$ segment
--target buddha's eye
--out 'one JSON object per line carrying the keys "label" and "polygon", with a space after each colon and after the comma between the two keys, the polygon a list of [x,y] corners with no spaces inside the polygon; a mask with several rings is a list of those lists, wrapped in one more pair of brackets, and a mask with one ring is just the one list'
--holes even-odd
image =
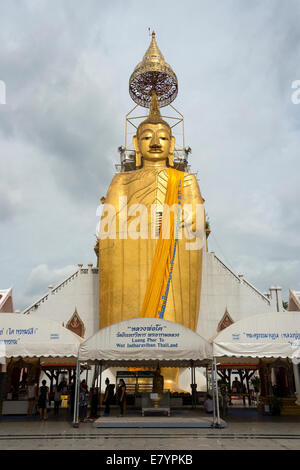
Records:
{"label": "buddha's eye", "polygon": [[170,140],[166,137],[160,137],[161,140]]}
{"label": "buddha's eye", "polygon": [[151,136],[146,136],[141,138],[143,139],[141,140],[147,140],[151,139]]}

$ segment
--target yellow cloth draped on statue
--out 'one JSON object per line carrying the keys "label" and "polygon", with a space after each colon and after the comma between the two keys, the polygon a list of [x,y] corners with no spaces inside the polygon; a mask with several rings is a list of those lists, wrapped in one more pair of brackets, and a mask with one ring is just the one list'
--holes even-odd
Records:
{"label": "yellow cloth draped on statue", "polygon": [[[172,274],[177,242],[176,237],[176,224],[181,223],[181,217],[167,209],[175,206],[173,205],[181,206],[182,195],[184,175],[182,172],[169,168],[168,171],[168,182],[165,200],[165,207],[162,218],[162,223],[160,229],[158,242],[157,243],[151,270],[148,282],[140,315],[142,317],[150,317],[163,318],[167,300],[170,283]],[[163,223],[168,221],[168,230],[167,237],[164,239]]]}
{"label": "yellow cloth draped on statue", "polygon": [[[143,305],[155,254],[159,240],[150,236],[153,225],[150,218],[152,205],[162,208],[165,203],[169,177],[169,168],[144,168],[130,172],[119,173],[114,176],[106,196],[106,204],[112,205],[116,211],[116,239],[99,239],[100,309],[100,329],[117,322],[141,316]],[[186,233],[183,227],[182,235],[177,244],[167,305],[164,314],[164,319],[177,322],[195,331],[197,323],[200,298],[201,284],[202,249],[188,250],[187,245],[193,241],[186,238]],[[129,236],[125,239],[121,238],[123,233],[120,227],[120,218],[125,219],[119,208],[119,197],[126,197],[130,207],[139,204],[145,205],[148,215],[148,229],[149,237],[133,239]],[[189,223],[193,223],[193,209],[197,204],[202,205],[203,201],[195,175],[188,173],[180,172],[182,179],[182,205],[191,204]],[[128,230],[134,218],[128,214],[127,218]],[[183,210],[183,217],[182,226],[187,225],[186,214]],[[101,226],[105,225],[105,211]],[[156,312],[152,311],[150,316],[154,317]],[[157,212],[154,220],[158,219]]]}

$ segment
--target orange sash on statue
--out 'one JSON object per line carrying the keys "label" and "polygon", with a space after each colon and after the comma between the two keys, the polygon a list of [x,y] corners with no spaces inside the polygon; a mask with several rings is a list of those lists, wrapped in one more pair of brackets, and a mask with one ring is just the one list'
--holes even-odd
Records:
{"label": "orange sash on statue", "polygon": [[[174,260],[176,251],[177,239],[178,220],[181,221],[180,217],[175,222],[175,215],[171,210],[170,217],[169,234],[168,238],[163,238],[162,228],[163,224],[160,228],[159,239],[158,239],[150,273],[140,315],[142,317],[150,317],[163,318],[166,306],[169,289],[172,276]],[[180,210],[181,206],[184,177],[184,173],[169,167],[168,172],[168,181],[165,199],[165,204],[171,208],[175,203]],[[166,210],[165,207],[162,220],[163,221]]]}

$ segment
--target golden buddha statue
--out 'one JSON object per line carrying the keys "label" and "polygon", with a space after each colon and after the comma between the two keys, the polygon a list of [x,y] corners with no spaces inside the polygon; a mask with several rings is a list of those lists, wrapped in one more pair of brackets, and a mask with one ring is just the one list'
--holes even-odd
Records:
{"label": "golden buddha statue", "polygon": [[[205,242],[193,245],[200,227],[201,231],[205,232],[205,218],[202,198],[195,175],[186,171],[175,170],[173,159],[175,140],[169,124],[161,118],[160,103],[168,105],[169,100],[168,93],[161,94],[161,88],[152,86],[150,97],[146,94],[144,105],[150,107],[149,117],[138,126],[133,142],[135,150],[136,169],[129,171],[122,171],[114,176],[106,195],[99,242],[100,302],[100,329],[114,323],[142,316],[158,316],[151,306],[153,294],[151,287],[152,283],[163,278],[164,274],[160,276],[154,260],[161,260],[157,249],[162,237],[162,221],[170,180],[174,175],[182,186],[179,192],[183,209],[180,225],[183,235],[176,240],[176,251],[174,250],[174,263],[168,289],[168,293],[161,318],[179,323],[196,331],[200,299],[202,266],[202,251]],[[150,47],[145,55],[144,60],[136,69],[142,70],[147,60],[150,70],[154,62],[157,71],[157,64],[162,65],[164,73],[170,68],[163,60],[153,35]],[[165,383],[169,380],[176,384],[174,373],[165,375]],[[109,222],[113,227],[113,236],[105,236]],[[171,93],[176,96],[178,87],[170,86],[170,80],[168,84]],[[107,217],[109,207],[114,209],[113,216]],[[136,90],[140,84],[136,83],[130,90]],[[142,99],[139,92],[138,96],[139,104]],[[171,76],[174,86],[174,71]],[[133,79],[138,77],[134,71]],[[165,263],[169,265],[170,257]],[[150,304],[146,301],[147,294]]]}

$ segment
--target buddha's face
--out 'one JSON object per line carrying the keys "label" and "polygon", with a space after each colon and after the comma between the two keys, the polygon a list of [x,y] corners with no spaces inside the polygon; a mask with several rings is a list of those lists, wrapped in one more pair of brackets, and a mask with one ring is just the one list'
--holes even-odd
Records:
{"label": "buddha's face", "polygon": [[172,137],[170,130],[164,123],[152,124],[150,123],[140,124],[137,135],[134,139],[134,143],[136,151],[140,152],[144,160],[153,161],[158,161],[167,160],[170,153],[173,153],[174,147],[174,137]]}

